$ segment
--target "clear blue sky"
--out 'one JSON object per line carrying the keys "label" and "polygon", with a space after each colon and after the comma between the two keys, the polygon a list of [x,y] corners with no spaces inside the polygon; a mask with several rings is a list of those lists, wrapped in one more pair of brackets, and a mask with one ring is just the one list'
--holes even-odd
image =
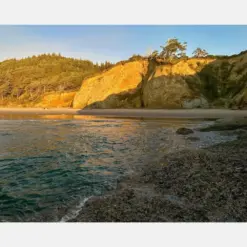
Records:
{"label": "clear blue sky", "polygon": [[19,58],[43,53],[60,52],[63,56],[73,57],[91,60],[95,62],[101,62],[106,60],[114,62],[128,58],[134,54],[139,54],[144,55],[150,50],[160,50],[160,45],[163,45],[167,39],[175,37],[182,41],[186,41],[188,44],[187,54],[190,55],[195,48],[200,47],[205,49],[211,54],[235,54],[247,49],[247,26],[225,26],[179,25],[173,26],[169,25],[147,26],[113,26],[115,25],[101,26],[80,25],[74,26],[38,26],[30,25],[28,26],[0,26],[0,60],[14,57]]}

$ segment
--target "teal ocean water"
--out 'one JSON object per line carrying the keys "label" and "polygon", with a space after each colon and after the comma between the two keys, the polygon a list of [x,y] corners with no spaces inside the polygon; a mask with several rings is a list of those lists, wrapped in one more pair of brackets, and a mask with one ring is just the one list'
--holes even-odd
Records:
{"label": "teal ocean water", "polygon": [[189,141],[183,136],[175,135],[176,128],[184,126],[193,127],[207,123],[193,120],[156,120],[134,119],[117,119],[75,116],[2,116],[0,118],[0,222],[57,221],[66,221],[76,216],[85,202],[90,196],[102,194],[114,189],[121,178],[150,162],[156,162],[166,153],[187,147],[196,147],[205,146],[223,141],[231,137],[223,137],[216,133],[203,133],[195,132],[192,136],[200,136],[200,142]]}

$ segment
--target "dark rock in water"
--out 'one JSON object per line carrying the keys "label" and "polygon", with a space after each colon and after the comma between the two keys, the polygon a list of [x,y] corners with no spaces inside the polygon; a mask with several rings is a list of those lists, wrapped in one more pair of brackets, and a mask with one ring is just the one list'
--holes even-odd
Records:
{"label": "dark rock in water", "polygon": [[191,141],[197,141],[201,139],[198,137],[192,136],[187,137],[187,139]]}
{"label": "dark rock in water", "polygon": [[175,132],[178,134],[183,135],[187,135],[193,133],[194,133],[193,130],[186,128],[180,128]]}

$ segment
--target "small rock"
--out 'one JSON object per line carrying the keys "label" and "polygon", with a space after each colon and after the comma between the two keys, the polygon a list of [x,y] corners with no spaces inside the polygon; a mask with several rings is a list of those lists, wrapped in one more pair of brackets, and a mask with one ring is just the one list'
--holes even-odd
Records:
{"label": "small rock", "polygon": [[193,133],[194,133],[193,130],[186,128],[180,128],[175,132],[178,134],[183,135],[187,135]]}

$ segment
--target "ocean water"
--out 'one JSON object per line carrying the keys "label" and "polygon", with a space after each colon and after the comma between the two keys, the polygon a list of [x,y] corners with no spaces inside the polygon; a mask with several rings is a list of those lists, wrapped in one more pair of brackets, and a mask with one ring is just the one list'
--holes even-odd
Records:
{"label": "ocean water", "polygon": [[175,133],[177,128],[186,126],[192,128],[211,123],[200,120],[172,119],[163,120],[147,119],[136,119],[102,118],[86,116],[34,116],[0,115],[0,222],[35,222],[39,221],[52,222],[66,221],[75,217],[83,206],[86,200],[92,196],[101,195],[115,189],[118,182],[122,177],[134,172],[141,166],[145,166],[149,162],[158,162],[161,157],[167,153],[176,151],[185,148],[198,148],[229,140],[234,137],[221,136],[218,132],[202,133],[197,131],[191,136],[200,136],[200,141],[195,142],[187,140],[186,136],[180,136]]}

